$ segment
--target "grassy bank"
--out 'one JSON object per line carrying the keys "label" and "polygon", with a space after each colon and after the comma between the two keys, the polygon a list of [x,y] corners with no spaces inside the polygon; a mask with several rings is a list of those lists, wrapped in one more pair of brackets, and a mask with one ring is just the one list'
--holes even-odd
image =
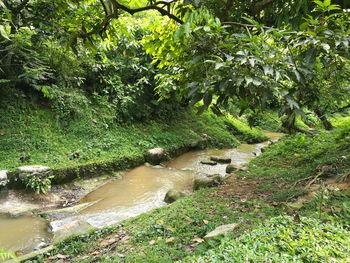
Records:
{"label": "grassy bank", "polygon": [[[204,138],[208,138],[204,145],[196,145],[200,147],[234,147],[241,143],[244,139],[248,141],[259,141],[266,140],[265,134],[256,129],[251,129],[244,123],[231,117],[218,117],[209,111],[199,116],[194,111],[183,109],[173,113],[167,118],[139,123],[118,124],[112,120],[114,112],[109,110],[107,106],[99,105],[94,107],[89,104],[84,111],[79,113],[68,120],[60,118],[61,110],[50,108],[46,101],[35,96],[27,95],[23,92],[13,89],[11,93],[5,92],[0,98],[0,169],[7,169],[12,170],[21,165],[34,164],[47,165],[58,171],[63,178],[69,173],[80,174],[99,172],[103,170],[123,169],[143,163],[146,150],[156,147],[162,147],[174,154],[189,147]],[[235,127],[235,131],[231,133],[227,126]]]}
{"label": "grassy bank", "polygon": [[[50,254],[41,256],[38,261],[55,260],[58,254],[65,255],[67,261],[82,262],[171,262],[181,260],[188,262],[257,262],[348,262],[350,255],[349,239],[350,235],[350,193],[349,189],[350,155],[349,141],[350,129],[349,120],[343,119],[336,124],[337,128],[331,132],[321,131],[313,136],[299,134],[285,138],[270,147],[259,157],[250,163],[248,171],[239,173],[228,179],[225,184],[217,188],[201,190],[170,205],[125,221],[120,225],[69,239],[59,244]],[[333,167],[326,176],[322,176],[314,183],[317,187],[313,195],[297,208],[292,205],[299,196],[307,193],[311,190],[305,186],[319,173],[320,167],[329,166]],[[237,223],[238,227],[229,236],[206,241],[204,235],[219,225]],[[333,186],[344,186],[339,189]],[[331,185],[333,178],[336,183]]]}

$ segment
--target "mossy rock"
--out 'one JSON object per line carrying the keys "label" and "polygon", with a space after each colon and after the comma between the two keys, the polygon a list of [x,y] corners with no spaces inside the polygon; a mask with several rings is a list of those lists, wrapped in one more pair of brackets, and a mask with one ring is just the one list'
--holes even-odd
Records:
{"label": "mossy rock", "polygon": [[61,226],[55,231],[53,241],[54,239],[54,243],[58,243],[67,238],[74,235],[80,235],[88,233],[89,231],[93,229],[92,225],[91,225],[87,222],[79,220],[75,220]]}
{"label": "mossy rock", "polygon": [[184,197],[188,195],[187,194],[183,192],[175,190],[172,189],[167,192],[165,197],[164,200],[167,203],[172,203],[178,200],[179,199]]}
{"label": "mossy rock", "polygon": [[231,161],[231,158],[223,157],[212,156],[211,158],[210,156],[210,160],[215,162],[222,163],[231,163],[232,159]]}
{"label": "mossy rock", "polygon": [[145,161],[153,165],[158,165],[165,161],[169,160],[169,156],[167,152],[162,148],[156,148],[148,150],[145,156]]}
{"label": "mossy rock", "polygon": [[207,188],[214,187],[219,185],[223,182],[223,178],[219,175],[207,175],[203,176],[200,176],[196,178],[195,177],[193,188],[194,190],[198,190],[202,188]]}
{"label": "mossy rock", "polygon": [[238,170],[240,169],[236,166],[232,164],[230,164],[226,166],[226,173],[229,174],[230,174],[237,171]]}
{"label": "mossy rock", "polygon": [[209,160],[204,160],[200,162],[201,164],[205,165],[209,165],[213,166],[217,165],[217,162]]}

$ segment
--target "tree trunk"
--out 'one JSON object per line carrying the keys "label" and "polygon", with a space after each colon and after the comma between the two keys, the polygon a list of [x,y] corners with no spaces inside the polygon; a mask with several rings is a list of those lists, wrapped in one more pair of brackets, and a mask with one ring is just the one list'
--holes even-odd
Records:
{"label": "tree trunk", "polygon": [[330,122],[326,116],[321,110],[318,109],[314,111],[317,116],[321,121],[323,125],[326,130],[333,130],[334,127],[333,126]]}

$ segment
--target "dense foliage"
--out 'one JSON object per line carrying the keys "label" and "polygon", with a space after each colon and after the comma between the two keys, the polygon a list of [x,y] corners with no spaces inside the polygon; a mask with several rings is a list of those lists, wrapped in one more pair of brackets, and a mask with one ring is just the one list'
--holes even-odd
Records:
{"label": "dense foliage", "polygon": [[283,125],[289,129],[295,128],[296,116],[306,117],[306,112],[312,112],[318,116],[328,130],[332,128],[327,119],[326,114],[347,106],[349,102],[349,14],[341,10],[339,6],[331,4],[330,1],[315,1],[316,6],[310,14],[294,29],[292,25],[286,24],[282,27],[269,27],[248,17],[243,17],[240,23],[234,22],[226,23],[216,18],[206,9],[195,10],[186,17],[185,24],[178,28],[174,28],[174,35],[167,33],[168,41],[159,41],[161,34],[148,38],[150,45],[146,44],[147,52],[152,54],[155,60],[160,62],[161,67],[168,69],[166,73],[158,75],[158,90],[164,96],[173,90],[175,85],[182,98],[190,99],[194,103],[203,99],[205,109],[212,104],[227,107],[230,101],[239,106],[242,113],[247,109],[256,110],[276,107],[284,118]]}
{"label": "dense foliage", "polygon": [[[349,107],[349,44],[349,14],[347,1],[313,1],[301,0],[288,2],[277,0],[243,1],[238,0],[216,1],[126,1],[106,0],[62,1],[10,0],[0,2],[1,13],[0,40],[0,85],[34,89],[50,100],[55,109],[60,109],[62,117],[71,117],[88,103],[82,96],[71,96],[67,94],[82,92],[113,107],[116,113],[115,119],[122,122],[166,116],[179,106],[175,101],[175,96],[185,103],[203,101],[202,111],[210,106],[216,112],[233,103],[242,113],[249,109],[255,112],[267,109],[277,110],[282,118],[284,127],[290,130],[295,129],[298,116],[304,119],[311,114],[316,115],[328,130],[332,128],[327,116],[337,111]],[[159,98],[167,100],[159,107]]]}
{"label": "dense foliage", "polygon": [[[79,36],[81,28],[80,21],[84,21],[86,27],[97,20],[100,10],[96,4],[88,1],[84,4],[62,1],[24,1],[22,6],[19,1],[5,1],[1,3],[2,11],[0,18],[2,22],[0,26],[1,38],[0,50],[1,54],[0,65],[1,87],[14,87],[23,89],[31,92],[35,91],[48,100],[61,119],[69,120],[84,112],[90,101],[102,103],[112,108],[115,112],[115,120],[121,122],[138,121],[166,116],[168,112],[175,109],[178,105],[169,101],[159,106],[157,102],[158,97],[153,91],[156,69],[151,63],[151,59],[143,50],[140,41],[144,35],[149,32],[149,26],[155,18],[141,17],[134,19],[128,16],[123,16],[109,25],[109,30],[102,36],[93,35],[88,39]],[[91,4],[92,10],[86,8]]]}

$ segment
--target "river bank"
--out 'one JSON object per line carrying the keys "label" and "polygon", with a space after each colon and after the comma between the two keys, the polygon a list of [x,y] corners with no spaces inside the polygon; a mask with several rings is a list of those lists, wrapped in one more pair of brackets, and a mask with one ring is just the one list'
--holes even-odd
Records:
{"label": "river bank", "polygon": [[[28,227],[24,228],[19,225],[15,228],[22,231],[19,238],[16,233],[4,233],[0,242],[6,249],[16,249],[15,241],[20,247],[26,244],[23,251],[49,244],[54,236],[49,232],[45,232],[49,224],[53,233],[65,227],[71,222],[76,221],[87,223],[92,227],[103,227],[108,226],[158,207],[164,206],[164,197],[169,190],[173,189],[180,191],[192,192],[194,178],[195,174],[219,174],[224,177],[227,164],[218,164],[214,166],[201,164],[202,161],[207,160],[212,156],[219,156],[233,159],[233,166],[240,167],[245,165],[259,153],[261,148],[268,144],[268,142],[257,144],[243,144],[234,149],[212,150],[199,150],[186,153],[170,161],[163,166],[142,166],[120,174],[119,178],[109,179],[105,176],[104,178],[85,180],[80,180],[64,187],[56,186],[53,192],[41,197],[41,204],[38,200],[39,196],[24,196],[13,191],[6,199],[2,198],[2,206],[7,206],[10,214],[17,219],[4,218],[0,221],[7,230],[6,224],[14,225],[17,221],[21,224],[27,220],[29,222]],[[65,203],[64,207],[76,204],[72,208],[54,209],[58,199],[53,197],[54,193],[59,193],[64,196],[64,190],[69,193],[69,188],[79,193],[76,202]],[[39,218],[33,223],[29,223],[36,219],[28,215],[33,214],[44,216],[48,221]],[[280,134],[269,134],[271,139],[275,140],[279,138]],[[84,183],[85,187],[78,186]],[[28,197],[32,199],[30,203]]]}
{"label": "river bank", "polygon": [[[286,138],[268,148],[263,154],[249,164],[248,170],[239,172],[229,178],[224,185],[210,189],[203,189],[168,206],[160,208],[125,221],[118,225],[94,231],[89,234],[73,237],[60,243],[49,253],[38,257],[39,262],[54,262],[60,259],[63,262],[140,262],[172,262],[191,256],[187,262],[210,262],[210,258],[225,254],[229,258],[236,255],[229,244],[237,244],[237,248],[241,247],[240,237],[245,238],[251,249],[255,246],[265,247],[264,239],[277,252],[276,260],[284,260],[288,257],[302,260],[301,256],[306,258],[310,255],[326,261],[331,258],[336,262],[346,262],[350,254],[350,249],[346,240],[350,237],[349,228],[348,208],[350,204],[349,181],[349,122],[345,120],[338,123],[335,131],[330,132],[320,131],[318,135],[311,136],[300,134]],[[282,232],[270,232],[276,227],[276,223],[288,226],[287,230],[296,234],[303,229],[303,225],[315,227],[302,235],[309,240],[316,240],[315,243],[284,239],[280,241],[287,247],[296,244],[307,252],[311,249],[314,253],[296,254],[295,250],[287,251],[270,241]],[[228,236],[206,240],[204,236],[220,225],[239,224]],[[313,184],[318,187],[310,189],[307,186],[317,175],[320,168],[331,164],[335,169],[332,173],[319,177]],[[334,229],[334,224],[338,224],[339,232],[332,232],[337,239],[329,238],[323,229]],[[258,256],[259,251],[250,249],[249,258],[253,260],[262,260],[264,254]],[[299,197],[316,190],[305,202],[297,205]],[[340,188],[332,183],[334,179],[344,181],[344,187]],[[317,242],[327,242],[323,250],[315,249],[321,247]],[[269,225],[269,230],[263,227],[263,223]],[[317,239],[316,236],[323,236],[323,240]],[[277,216],[282,216],[282,218],[272,219]],[[299,216],[303,223],[298,223]],[[320,199],[320,195],[328,197]],[[254,228],[256,232],[249,232]],[[341,252],[336,248],[341,247]]]}
{"label": "river bank", "polygon": [[[53,234],[47,232],[48,222],[40,218],[36,219],[36,215],[43,215],[44,211],[59,209],[78,204],[82,197],[105,183],[111,179],[120,178],[121,174],[115,172],[140,165],[144,163],[147,150],[154,146],[163,147],[172,158],[192,149],[235,147],[242,142],[260,142],[267,138],[260,129],[250,129],[244,122],[229,116],[218,117],[209,111],[198,117],[193,111],[182,111],[174,114],[175,118],[168,122],[159,121],[122,126],[115,124],[106,129],[92,121],[84,119],[65,124],[56,120],[51,110],[36,103],[30,103],[20,97],[15,108],[13,99],[7,103],[3,103],[1,108],[6,114],[1,114],[0,159],[0,170],[9,170],[10,184],[0,194],[1,206],[0,204],[2,228],[7,230],[8,241],[0,245],[9,250],[16,250],[28,252],[32,249],[50,243]],[[18,175],[16,171],[19,166],[37,164],[48,166],[52,169],[52,181],[54,185],[48,194],[34,195],[29,190],[11,190],[12,186],[24,188],[24,184],[18,184]],[[66,215],[75,214],[79,211],[69,211]],[[48,216],[50,220],[62,219]],[[23,244],[18,247],[15,242]],[[24,162],[22,157],[28,157]],[[161,199],[157,204],[163,204]],[[22,224],[27,221],[33,223]],[[15,233],[10,231],[16,229]],[[70,154],[75,154],[75,158]]]}
{"label": "river bank", "polygon": [[[259,142],[267,139],[259,129],[252,129],[242,120],[229,116],[217,116],[209,111],[197,116],[196,111],[184,108],[174,112],[167,118],[142,122],[117,123],[113,119],[115,115],[113,112],[108,112],[106,108],[95,108],[91,105],[88,110],[95,113],[94,115],[84,114],[68,120],[58,118],[56,111],[18,90],[13,90],[11,94],[6,94],[0,98],[0,170],[15,171],[17,167],[25,165],[42,165],[49,166],[58,175],[67,176],[71,174],[95,174],[99,172],[122,170],[144,163],[144,155],[147,150],[157,147],[165,148],[170,154],[176,155],[187,150],[192,146],[201,148],[210,147],[233,147],[238,145],[242,142]],[[195,145],[200,142],[205,142],[201,145]]]}

